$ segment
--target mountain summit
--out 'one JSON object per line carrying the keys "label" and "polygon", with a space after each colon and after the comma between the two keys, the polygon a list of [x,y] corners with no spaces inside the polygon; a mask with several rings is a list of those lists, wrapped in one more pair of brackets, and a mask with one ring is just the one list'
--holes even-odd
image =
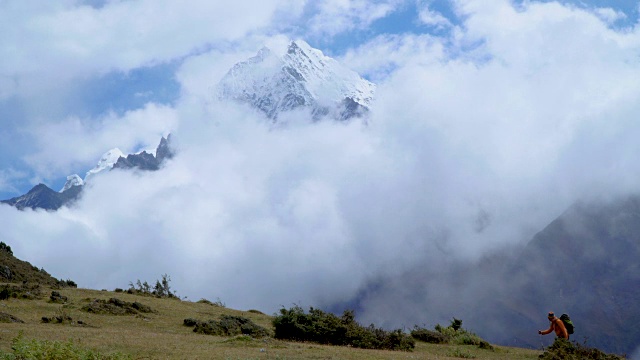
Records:
{"label": "mountain summit", "polygon": [[299,40],[290,43],[285,55],[279,56],[266,47],[258,51],[257,55],[243,62],[235,64],[218,84],[217,97],[221,100],[233,100],[248,104],[266,114],[269,118],[276,120],[281,113],[298,109],[308,108],[316,120],[326,116],[338,120],[347,120],[354,117],[362,117],[368,112],[375,90],[375,85],[361,77],[355,72],[343,66],[335,60],[326,56],[319,50],[313,48],[303,41]]}

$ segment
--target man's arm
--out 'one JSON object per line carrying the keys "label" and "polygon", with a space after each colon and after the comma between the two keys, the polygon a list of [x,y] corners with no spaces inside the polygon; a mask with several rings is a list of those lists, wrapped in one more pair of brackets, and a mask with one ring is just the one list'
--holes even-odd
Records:
{"label": "man's arm", "polygon": [[539,334],[544,335],[551,333],[554,329],[553,328],[553,323],[551,323],[550,328],[546,330],[542,331],[541,329],[539,332]]}

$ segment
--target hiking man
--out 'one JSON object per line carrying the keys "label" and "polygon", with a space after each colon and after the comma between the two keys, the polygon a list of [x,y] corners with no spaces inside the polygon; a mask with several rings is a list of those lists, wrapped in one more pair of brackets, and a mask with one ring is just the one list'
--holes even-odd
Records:
{"label": "hiking man", "polygon": [[569,335],[567,330],[562,320],[555,316],[554,312],[548,312],[548,318],[550,322],[550,327],[546,330],[539,330],[538,333],[542,335],[545,335],[555,331],[556,336],[559,338],[569,339]]}

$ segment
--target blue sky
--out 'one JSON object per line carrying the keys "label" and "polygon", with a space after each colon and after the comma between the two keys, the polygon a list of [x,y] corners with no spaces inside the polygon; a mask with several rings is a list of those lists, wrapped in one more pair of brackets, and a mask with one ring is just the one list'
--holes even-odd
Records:
{"label": "blue sky", "polygon": [[[162,135],[175,134],[178,155],[158,173],[113,171],[93,179],[76,205],[54,212],[22,211],[0,204],[0,239],[11,246],[15,254],[61,278],[71,278],[82,287],[113,289],[138,279],[149,281],[170,273],[179,294],[195,298],[222,299],[229,307],[273,312],[282,304],[329,306],[347,302],[369,285],[386,278],[399,291],[373,294],[363,302],[363,322],[383,325],[412,324],[418,312],[432,321],[449,321],[446,297],[421,303],[430,285],[405,284],[402,275],[420,269],[437,271],[444,261],[473,261],[490,252],[524,244],[578,199],[608,199],[640,193],[638,154],[640,150],[640,34],[637,1],[514,2],[506,0],[295,0],[193,1],[149,0],[59,1],[11,0],[0,3],[0,200],[19,195],[41,182],[58,191],[69,174],[86,174],[108,150],[117,147],[126,153],[156,147]],[[214,101],[215,83],[236,63],[254,55],[265,44],[275,49],[300,38],[378,84],[368,126],[322,122],[270,129],[259,116],[234,105]],[[410,307],[412,313],[389,313]]]}

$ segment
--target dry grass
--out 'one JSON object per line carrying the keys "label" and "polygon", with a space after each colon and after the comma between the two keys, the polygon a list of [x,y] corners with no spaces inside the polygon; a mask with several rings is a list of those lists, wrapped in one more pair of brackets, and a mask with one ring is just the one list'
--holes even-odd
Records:
{"label": "dry grass", "polygon": [[[0,351],[11,352],[11,342],[21,331],[26,338],[44,340],[73,341],[79,346],[105,353],[119,352],[129,354],[135,359],[291,359],[450,359],[470,358],[481,359],[537,359],[540,352],[516,348],[496,347],[495,351],[482,350],[474,346],[435,345],[418,342],[413,352],[404,352],[369,350],[304,343],[285,342],[272,339],[252,339],[244,336],[229,338],[195,334],[190,327],[182,326],[184,318],[192,318],[204,320],[218,319],[221,314],[243,316],[262,326],[271,329],[271,317],[267,315],[233,310],[204,303],[182,301],[175,299],[144,297],[131,294],[72,288],[57,290],[69,299],[65,305],[47,302],[51,289],[45,288],[43,292],[47,296],[38,300],[22,300],[12,299],[0,301],[0,312],[8,313],[26,322],[24,323],[0,323]],[[139,302],[152,308],[156,312],[137,315],[124,315],[120,316],[91,314],[80,310],[89,301],[96,298],[107,300],[113,297],[129,302]],[[41,322],[42,316],[51,317],[63,313],[73,318],[73,323],[47,324]],[[87,325],[77,325],[78,319]]]}

